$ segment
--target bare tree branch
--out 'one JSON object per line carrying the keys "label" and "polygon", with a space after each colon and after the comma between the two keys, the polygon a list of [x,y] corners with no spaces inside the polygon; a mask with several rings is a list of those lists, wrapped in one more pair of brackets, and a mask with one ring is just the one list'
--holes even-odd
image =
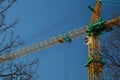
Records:
{"label": "bare tree branch", "polygon": [[[17,25],[15,24],[18,24],[18,20],[16,20],[10,24],[6,23],[6,13],[8,9],[12,7],[12,5],[17,1],[15,0],[0,0],[0,36],[2,39],[0,41],[0,55],[9,53],[10,51],[19,46],[23,45],[23,41],[20,38],[20,36],[15,35],[13,30],[11,29],[13,28]],[[13,61],[7,62],[3,64],[0,65],[0,79],[5,80],[34,80],[38,79],[34,77],[37,75],[38,63],[39,60],[35,59],[31,60],[33,61],[29,60],[25,62],[21,59],[21,61]]]}
{"label": "bare tree branch", "polygon": [[107,64],[105,67],[105,73],[109,75],[107,76],[112,79],[110,80],[120,80],[120,26],[116,26],[108,37],[106,39],[108,40],[103,40],[102,43],[102,48],[101,46],[102,54],[103,58],[106,60]]}
{"label": "bare tree branch", "polygon": [[[2,74],[0,74],[0,77],[3,77],[3,78],[5,77],[5,78],[7,77],[7,78],[10,78],[11,76],[12,80],[15,78],[16,78],[16,80],[20,80],[18,79],[19,78],[19,76],[22,76],[23,77],[23,76],[29,78],[28,80],[31,80],[33,78],[33,76],[36,72],[38,70],[38,62],[39,62],[39,59],[38,58],[37,59],[34,59],[34,61],[31,62],[29,59],[29,60],[23,63],[23,62],[19,62],[19,65],[15,63],[12,62],[8,64],[9,66],[6,67],[4,65],[6,71],[8,71],[6,72],[4,74],[2,73]],[[34,70],[32,70],[34,66]],[[9,72],[11,72],[9,73]],[[29,62],[28,61],[29,61]],[[7,73],[8,72],[8,73]],[[26,79],[27,80],[27,79]]]}

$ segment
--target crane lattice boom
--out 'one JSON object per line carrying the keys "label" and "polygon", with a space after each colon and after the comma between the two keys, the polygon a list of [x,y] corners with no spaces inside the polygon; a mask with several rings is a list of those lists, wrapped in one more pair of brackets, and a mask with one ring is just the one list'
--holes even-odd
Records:
{"label": "crane lattice boom", "polygon": [[91,24],[83,27],[80,27],[78,28],[63,34],[57,35],[59,36],[52,37],[48,39],[37,43],[29,46],[27,46],[18,50],[5,54],[1,55],[0,58],[0,64],[11,60],[15,60],[14,59],[22,57],[32,53],[36,52],[59,45],[63,43],[67,42],[71,43],[71,41],[77,39],[77,38],[81,38],[82,36],[86,36],[85,40],[85,44],[86,42],[88,46],[88,59],[86,63],[85,64],[86,67],[88,67],[88,80],[104,80],[103,68],[105,64],[105,63],[102,59],[100,48],[100,35],[109,31],[111,31],[114,26],[119,25],[120,25],[120,16],[117,17],[109,20],[107,21],[103,21],[101,15],[102,8],[102,4],[101,0],[96,0],[96,4],[94,8],[93,8],[90,6],[87,7],[92,11],[92,17],[90,23]]}
{"label": "crane lattice boom", "polygon": [[[81,27],[68,32],[55,37],[53,37],[43,41],[37,43],[29,46],[27,46],[24,48],[22,48],[13,52],[8,53],[1,56],[0,57],[0,63],[2,63],[6,62],[10,60],[13,60],[20,57],[33,53],[39,51],[43,50],[47,48],[50,48],[57,45],[61,44],[65,42],[70,42],[70,40],[73,40],[81,37],[82,36],[86,36],[87,34],[87,30],[88,26],[84,26],[86,27]],[[109,20],[104,23],[105,27],[108,27],[110,25],[114,26],[120,24],[120,15],[119,17]]]}
{"label": "crane lattice boom", "polygon": [[[80,38],[82,36],[87,34],[86,31],[86,27],[80,27],[82,28],[78,28],[68,32],[69,33],[65,33],[58,36],[54,37],[48,39],[37,43],[26,47],[15,51],[13,52],[11,52],[7,54],[0,56],[0,63],[1,63],[11,60],[24,56],[35,52],[43,50],[47,48],[51,48],[52,47],[60,44],[63,43],[68,40],[69,42],[69,38],[71,40],[77,39],[75,38]],[[66,39],[65,41],[62,37],[66,38]]]}

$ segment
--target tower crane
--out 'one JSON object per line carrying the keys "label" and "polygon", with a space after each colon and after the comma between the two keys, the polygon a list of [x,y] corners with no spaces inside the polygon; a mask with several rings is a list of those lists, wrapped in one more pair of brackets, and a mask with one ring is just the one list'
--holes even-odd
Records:
{"label": "tower crane", "polygon": [[76,29],[70,31],[63,34],[57,35],[59,36],[52,37],[48,39],[34,44],[17,50],[6,54],[1,55],[0,58],[0,64],[4,63],[5,62],[19,58],[23,56],[25,56],[36,52],[39,51],[56,46],[61,44],[67,42],[71,43],[71,41],[77,39],[77,38],[81,38],[83,36],[87,36],[88,54],[88,60],[85,64],[86,67],[88,67],[88,80],[104,80],[103,72],[103,68],[105,64],[105,63],[102,59],[100,52],[100,35],[107,32],[111,31],[114,26],[119,25],[120,25],[120,16],[117,17],[106,21],[102,20],[100,14],[101,14],[102,6],[102,2],[99,0],[97,0],[94,9],[90,6],[89,5],[90,11],[91,9],[93,13],[92,16],[90,23],[90,24],[83,27],[80,27]]}

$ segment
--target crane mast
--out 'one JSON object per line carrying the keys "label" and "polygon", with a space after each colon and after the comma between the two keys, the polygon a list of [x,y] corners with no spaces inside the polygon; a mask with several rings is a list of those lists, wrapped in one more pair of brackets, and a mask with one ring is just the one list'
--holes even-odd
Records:
{"label": "crane mast", "polygon": [[28,46],[25,47],[15,51],[5,54],[1,55],[0,58],[0,64],[5,62],[19,58],[23,56],[25,56],[32,53],[39,51],[59,45],[66,42],[72,43],[70,42],[75,39],[80,38],[83,36],[87,36],[88,40],[87,39],[88,51],[88,60],[85,64],[86,67],[88,67],[88,80],[104,80],[103,69],[103,68],[106,63],[104,62],[103,62],[100,51],[100,35],[111,30],[112,30],[113,27],[117,25],[120,25],[120,16],[116,18],[108,20],[109,21],[103,21],[100,16],[101,16],[102,4],[103,3],[99,0],[97,0],[94,9],[90,6],[87,6],[93,11],[92,16],[90,23],[91,24],[83,27],[80,27],[71,31],[67,32],[63,34],[57,35],[59,36],[52,37],[46,40],[41,41],[35,44]]}
{"label": "crane mast", "polygon": [[[102,59],[100,53],[100,35],[98,34],[90,33],[88,36],[88,60],[86,64],[86,65],[88,68],[88,80],[104,80],[103,75],[103,70],[104,62],[103,64]],[[102,7],[102,2],[99,0],[97,0],[96,3],[96,4],[93,10],[91,11],[93,11],[92,16],[90,23],[90,26],[88,27],[91,27],[91,25],[96,23],[100,21],[101,21],[101,16],[100,18]],[[90,7],[89,5],[90,9],[93,9]]]}

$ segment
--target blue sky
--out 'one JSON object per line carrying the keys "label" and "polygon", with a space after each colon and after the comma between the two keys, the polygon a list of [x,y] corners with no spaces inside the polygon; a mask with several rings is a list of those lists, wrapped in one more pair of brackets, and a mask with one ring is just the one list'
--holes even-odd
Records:
{"label": "blue sky", "polygon": [[[18,0],[10,10],[9,10],[7,14],[8,22],[11,22],[16,19],[19,19],[20,21],[16,28],[15,27],[15,32],[16,34],[20,34],[21,38],[25,41],[25,45],[23,47],[40,41],[51,37],[54,36],[56,36],[62,33],[67,32],[70,30],[87,25],[88,24],[89,24],[91,16],[91,12],[87,7],[89,4],[94,5],[95,0]],[[71,42],[73,43],[67,43],[39,52],[35,54],[30,55],[26,57],[24,57],[24,59],[28,59],[26,58],[32,59],[36,57],[39,57],[40,61],[40,64],[38,72],[40,75],[40,80],[87,80],[87,69],[88,68],[84,67],[84,64],[87,60],[87,47],[84,43],[84,37],[73,41]],[[112,14],[112,10],[111,6],[105,6],[104,11],[103,9],[103,15],[107,17],[105,18],[108,19]],[[50,28],[51,24],[52,25],[62,20],[63,21],[55,26],[56,28],[49,31],[48,27]],[[108,16],[106,12],[104,12],[107,9],[109,13],[109,15]],[[65,18],[67,17],[70,16],[67,20],[63,20]],[[76,12],[79,12],[73,15],[72,14]]]}

